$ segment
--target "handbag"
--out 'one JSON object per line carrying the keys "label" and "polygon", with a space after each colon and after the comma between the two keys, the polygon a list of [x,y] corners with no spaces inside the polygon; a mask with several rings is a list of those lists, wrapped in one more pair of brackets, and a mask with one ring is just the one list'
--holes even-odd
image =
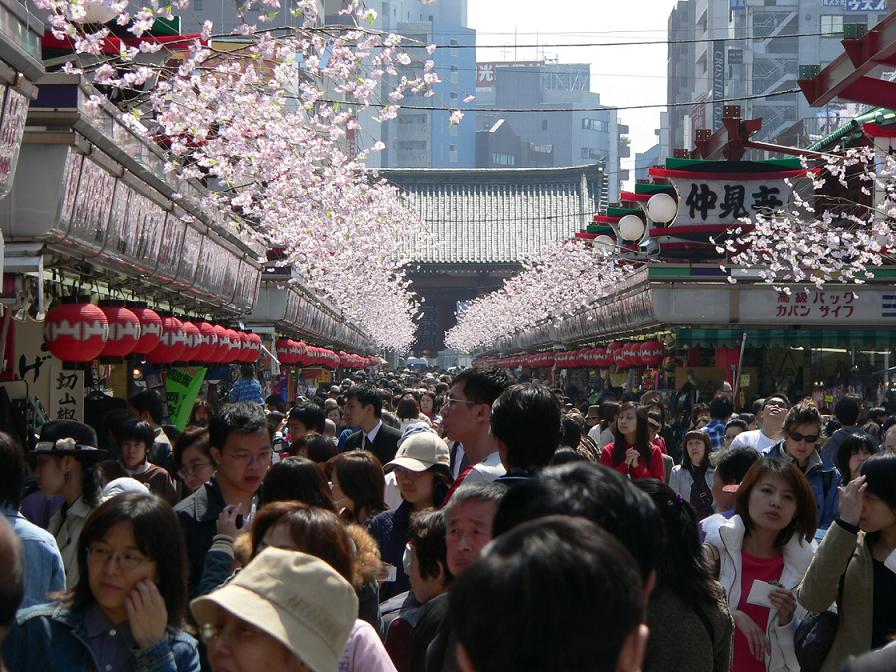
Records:
{"label": "handbag", "polygon": [[[819,672],[828,656],[838,629],[840,617],[838,611],[825,610],[827,611],[807,615],[796,629],[794,636],[795,653],[802,672]],[[838,592],[835,604],[839,611],[842,601],[843,587],[846,571],[845,569],[838,583]]]}

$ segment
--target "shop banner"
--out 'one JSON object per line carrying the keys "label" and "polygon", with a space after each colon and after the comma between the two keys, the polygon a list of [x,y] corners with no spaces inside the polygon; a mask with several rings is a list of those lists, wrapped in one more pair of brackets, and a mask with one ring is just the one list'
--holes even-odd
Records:
{"label": "shop banner", "polygon": [[50,385],[49,420],[74,420],[80,422],[84,422],[84,370],[65,370],[61,362],[54,358],[50,360]]}
{"label": "shop banner", "polygon": [[170,422],[180,430],[184,430],[188,421],[205,377],[207,369],[203,367],[192,369],[171,368],[168,372],[166,384],[166,393]]}

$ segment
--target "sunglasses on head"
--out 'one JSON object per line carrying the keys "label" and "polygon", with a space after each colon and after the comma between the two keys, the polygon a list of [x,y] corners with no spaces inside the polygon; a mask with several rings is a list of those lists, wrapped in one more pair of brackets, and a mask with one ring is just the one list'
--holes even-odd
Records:
{"label": "sunglasses on head", "polygon": [[789,437],[793,440],[798,442],[801,441],[805,441],[809,443],[816,443],[819,438],[819,434],[809,435],[804,435],[797,432],[789,433]]}

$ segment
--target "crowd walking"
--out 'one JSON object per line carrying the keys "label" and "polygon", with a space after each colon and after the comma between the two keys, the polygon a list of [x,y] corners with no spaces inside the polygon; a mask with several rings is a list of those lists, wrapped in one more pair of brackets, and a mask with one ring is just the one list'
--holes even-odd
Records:
{"label": "crowd walking", "polygon": [[18,671],[268,672],[495,672],[501,670],[647,672],[869,672],[896,668],[896,458],[889,441],[896,419],[862,417],[861,400],[844,397],[830,422],[813,401],[774,393],[738,414],[731,395],[722,388],[688,426],[672,428],[660,399],[606,398],[580,407],[537,381],[516,382],[501,368],[470,368],[453,375],[354,375],[322,396],[265,399],[250,371],[245,371],[225,404],[197,404],[189,427],[172,442],[165,438],[156,402],[143,394],[131,404],[132,418],[117,422],[114,444],[101,450],[94,427],[75,421],[48,421],[27,451],[0,433],[0,573],[0,635],[5,669]]}

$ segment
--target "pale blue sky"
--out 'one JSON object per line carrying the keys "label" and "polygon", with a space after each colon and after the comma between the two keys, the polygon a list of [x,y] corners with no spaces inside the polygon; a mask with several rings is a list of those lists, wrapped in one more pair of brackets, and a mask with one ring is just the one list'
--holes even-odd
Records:
{"label": "pale blue sky", "polygon": [[[665,40],[668,17],[677,0],[469,0],[469,25],[478,31],[478,44],[507,44],[508,49],[477,49],[477,61],[513,60],[514,29],[518,44],[542,44],[650,40]],[[586,62],[591,64],[592,90],[601,94],[601,103],[609,105],[633,105],[666,102],[666,45],[641,45],[635,46],[517,49],[516,60],[555,58],[560,62]],[[632,167],[635,152],[647,149],[657,141],[654,131],[659,125],[660,109],[620,111],[620,119],[631,127],[632,157],[623,161],[623,167]]]}

